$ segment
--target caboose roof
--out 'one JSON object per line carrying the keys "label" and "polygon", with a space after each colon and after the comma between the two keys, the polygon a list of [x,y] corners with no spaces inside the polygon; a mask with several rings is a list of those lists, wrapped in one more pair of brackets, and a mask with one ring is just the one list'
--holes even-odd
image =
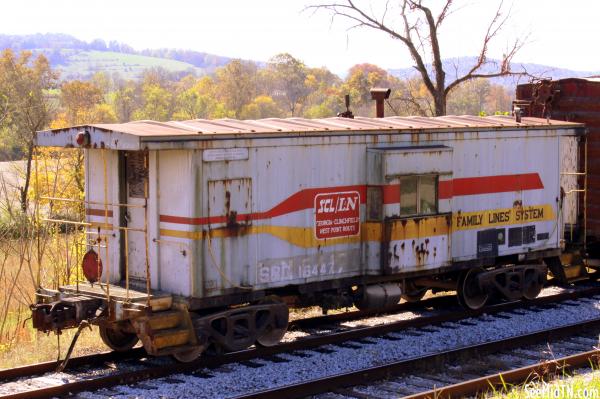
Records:
{"label": "caboose roof", "polygon": [[538,118],[523,117],[520,123],[510,116],[493,116],[483,117],[462,115],[462,116],[422,117],[416,116],[375,118],[357,117],[353,119],[337,117],[318,119],[292,118],[272,118],[256,120],[246,120],[224,119],[212,120],[200,119],[181,121],[158,122],[146,120],[115,124],[91,124],[38,132],[35,144],[39,146],[77,147],[75,137],[79,132],[88,131],[92,136],[92,142],[95,147],[100,146],[113,149],[139,149],[147,147],[149,143],[163,143],[189,141],[269,137],[280,137],[290,135],[327,135],[376,134],[395,132],[402,133],[420,133],[495,130],[566,128],[584,127],[582,124]]}

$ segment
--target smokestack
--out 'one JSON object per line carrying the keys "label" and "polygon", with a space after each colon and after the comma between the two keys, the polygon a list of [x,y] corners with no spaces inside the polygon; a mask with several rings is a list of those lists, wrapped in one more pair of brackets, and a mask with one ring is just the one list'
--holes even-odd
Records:
{"label": "smokestack", "polygon": [[370,91],[372,100],[376,100],[376,118],[384,118],[384,100],[388,99],[391,93],[391,88],[372,88]]}

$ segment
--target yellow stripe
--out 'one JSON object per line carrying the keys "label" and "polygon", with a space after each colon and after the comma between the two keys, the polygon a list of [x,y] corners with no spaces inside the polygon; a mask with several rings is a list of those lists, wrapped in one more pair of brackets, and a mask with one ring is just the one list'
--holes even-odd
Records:
{"label": "yellow stripe", "polygon": [[[388,226],[384,235],[382,222],[366,222],[361,224],[361,235],[318,240],[315,236],[313,227],[297,227],[262,225],[240,226],[236,228],[219,228],[210,230],[210,238],[223,238],[241,236],[253,234],[268,234],[301,248],[309,248],[365,242],[381,242],[385,236],[388,241],[395,241],[446,235],[454,231],[510,225],[518,225],[528,223],[555,220],[552,205],[546,205],[490,210],[455,214],[451,217],[448,215],[406,219],[389,220],[385,222]],[[200,240],[206,237],[209,231],[186,231],[166,229],[160,229],[161,236]]]}
{"label": "yellow stripe", "polygon": [[450,217],[449,216],[439,216],[411,219],[401,219],[389,221],[389,241],[395,241],[429,237],[443,235],[447,235],[450,230]]}
{"label": "yellow stripe", "polygon": [[453,231],[476,229],[480,229],[490,227],[504,226],[555,220],[553,209],[550,204],[508,208],[465,213],[460,212],[453,215],[453,222],[452,227]]}
{"label": "yellow stripe", "polygon": [[[308,248],[365,242],[370,241],[381,242],[383,235],[381,222],[367,222],[361,224],[361,234],[356,236],[325,239],[315,239],[314,228],[261,225],[256,225],[234,229],[228,228],[222,228],[210,230],[211,238],[222,238],[258,234],[268,234],[299,247]],[[448,228],[445,216],[429,219],[422,219],[420,223],[410,219],[405,222],[405,229],[399,221],[393,224],[400,226],[391,230],[399,232],[391,235],[392,239],[404,239],[398,238],[400,233],[405,239],[418,237],[420,233],[430,236],[447,234]],[[204,239],[209,232],[203,231],[185,231],[165,229],[161,229],[160,234],[164,236],[197,240]]]}
{"label": "yellow stripe", "polygon": [[[222,228],[210,230],[210,234],[211,238],[220,238],[242,236],[253,234],[269,234],[282,240],[299,247],[306,248],[311,248],[319,246],[327,246],[354,243],[358,243],[365,239],[362,235],[347,237],[335,238],[324,240],[319,240],[314,237],[314,228],[278,226],[260,225],[241,227],[237,229]],[[163,236],[192,239],[197,240],[205,238],[208,232],[200,231],[185,231],[165,229],[160,229],[161,236]],[[380,227],[377,225],[378,229],[369,228],[367,231],[376,235]],[[370,241],[374,239],[367,238]]]}

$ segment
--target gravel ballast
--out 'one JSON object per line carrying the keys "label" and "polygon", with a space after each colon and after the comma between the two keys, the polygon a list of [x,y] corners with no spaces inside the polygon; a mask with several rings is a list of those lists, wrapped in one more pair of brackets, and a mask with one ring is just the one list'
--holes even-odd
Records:
{"label": "gravel ballast", "polygon": [[286,363],[277,363],[261,359],[251,361],[264,365],[260,368],[255,365],[231,364],[212,370],[203,370],[195,374],[180,374],[128,386],[118,386],[105,391],[80,393],[79,397],[92,399],[109,397],[114,398],[229,398],[276,387],[356,370],[448,350],[584,321],[600,317],[600,295],[583,301],[571,300],[549,309],[536,308],[520,311],[524,314],[500,313],[498,317],[487,315],[466,320],[476,325],[465,325],[458,323],[445,323],[445,327],[439,326],[428,328],[427,332],[411,329],[390,334],[395,339],[369,338],[370,344],[356,343],[357,349],[332,345],[325,346],[333,353],[322,353],[312,350],[302,351],[302,356],[285,353],[277,356],[290,361]]}

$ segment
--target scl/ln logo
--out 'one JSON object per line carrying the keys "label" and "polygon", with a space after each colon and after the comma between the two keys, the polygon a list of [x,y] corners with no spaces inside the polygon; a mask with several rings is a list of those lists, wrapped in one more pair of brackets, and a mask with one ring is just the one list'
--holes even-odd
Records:
{"label": "scl/ln logo", "polygon": [[317,239],[323,239],[358,235],[360,230],[360,194],[355,191],[350,192],[328,193],[315,195],[315,235]]}
{"label": "scl/ln logo", "polygon": [[358,196],[338,196],[337,203],[334,204],[334,198],[328,198],[320,200],[320,207],[317,211],[317,213],[329,213],[351,211],[355,211],[358,203]]}

